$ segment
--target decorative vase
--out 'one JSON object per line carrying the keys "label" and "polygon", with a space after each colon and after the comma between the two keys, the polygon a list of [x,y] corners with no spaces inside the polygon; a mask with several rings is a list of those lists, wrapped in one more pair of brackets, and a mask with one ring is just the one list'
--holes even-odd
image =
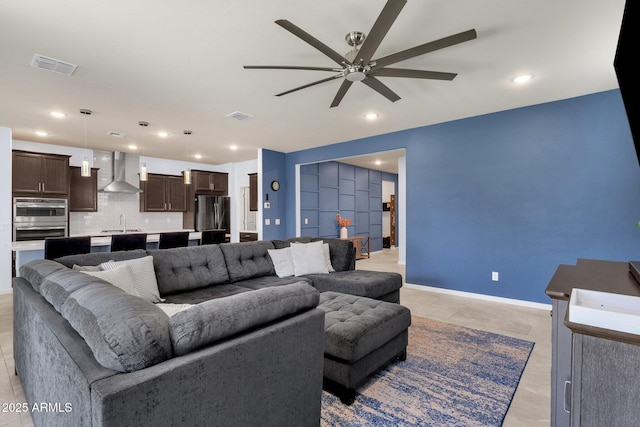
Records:
{"label": "decorative vase", "polygon": [[344,239],[348,237],[348,231],[347,227],[341,227],[340,232],[340,238]]}

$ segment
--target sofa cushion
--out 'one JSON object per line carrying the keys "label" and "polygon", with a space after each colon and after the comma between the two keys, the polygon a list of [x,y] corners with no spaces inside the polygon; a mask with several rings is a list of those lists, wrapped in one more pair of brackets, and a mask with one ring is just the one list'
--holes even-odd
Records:
{"label": "sofa cushion", "polygon": [[160,302],[161,300],[158,289],[158,285],[154,268],[153,256],[146,256],[141,258],[118,261],[108,261],[99,265],[104,270],[110,270],[124,266],[128,268],[133,284],[135,290],[135,294],[145,300],[151,302]]}
{"label": "sofa cushion", "polygon": [[106,286],[113,286],[104,281],[89,275],[63,267],[65,270],[57,271],[47,276],[42,282],[40,289],[41,295],[54,307],[56,311],[61,312],[63,305],[68,297],[77,290],[88,285],[96,283],[102,283]]}
{"label": "sofa cushion", "polygon": [[68,270],[64,265],[52,260],[36,259],[28,262],[20,267],[19,271],[21,277],[25,278],[32,286],[36,291],[40,292],[40,288],[43,281],[46,277],[55,272]]}
{"label": "sofa cushion", "polygon": [[214,299],[223,298],[240,293],[252,291],[251,289],[233,284],[223,284],[221,285],[211,286],[168,295],[167,294],[164,303],[181,304],[197,304]]}
{"label": "sofa cushion", "polygon": [[275,270],[267,251],[274,248],[273,244],[269,241],[258,241],[254,242],[247,242],[224,244],[219,245],[224,257],[230,280],[234,282],[255,277],[275,275]]}
{"label": "sofa cushion", "polygon": [[[169,317],[159,308],[153,304],[138,297],[127,294],[120,289],[105,283],[92,283],[71,293],[63,304],[61,314],[84,339],[98,362],[107,368],[122,372],[133,372],[169,359],[172,355],[169,331]],[[81,273],[77,273],[87,277],[92,277]]]}
{"label": "sofa cushion", "polygon": [[153,256],[158,288],[162,296],[201,288],[213,285],[223,284],[229,282],[229,276],[226,269],[225,260],[219,245],[203,245],[169,249],[149,250],[148,253]]}
{"label": "sofa cushion", "polygon": [[222,299],[207,301],[193,306],[172,316],[169,321],[174,354],[181,355],[265,323],[294,314],[298,312],[316,307],[319,301],[319,293],[304,281],[284,286],[253,291],[239,294]]}
{"label": "sofa cushion", "polygon": [[402,277],[399,273],[359,270],[351,270],[325,274],[313,274],[304,276],[313,282],[313,286],[321,292],[332,291],[377,299],[385,295],[398,290],[402,287]]}
{"label": "sofa cushion", "polygon": [[271,241],[276,249],[280,249],[284,248],[289,247],[292,242],[301,243],[308,243],[312,241],[312,238],[307,236],[303,236],[299,237],[295,237],[286,239],[279,239],[273,240]]}
{"label": "sofa cushion", "polygon": [[111,260],[115,261],[119,261],[139,258],[147,256],[147,252],[141,248],[136,250],[109,252],[94,252],[86,254],[70,255],[54,259],[58,262],[69,268],[72,268],[74,264],[81,266],[96,266]]}

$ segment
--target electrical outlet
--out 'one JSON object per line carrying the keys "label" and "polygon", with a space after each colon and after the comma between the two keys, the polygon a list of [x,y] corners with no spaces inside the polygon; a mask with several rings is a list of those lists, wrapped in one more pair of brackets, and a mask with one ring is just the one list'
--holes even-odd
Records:
{"label": "electrical outlet", "polygon": [[304,224],[307,225],[309,222],[308,218],[305,218],[304,220]]}
{"label": "electrical outlet", "polygon": [[264,205],[264,209],[269,209],[270,207],[270,202],[265,202]]}
{"label": "electrical outlet", "polygon": [[492,281],[496,281],[495,282],[499,281],[499,272],[493,271],[492,274]]}
{"label": "electrical outlet", "polygon": [[266,219],[265,220],[265,225],[270,225],[270,219],[268,218]]}
{"label": "electrical outlet", "polygon": [[280,220],[281,219],[277,218],[275,220],[275,225],[280,225]]}

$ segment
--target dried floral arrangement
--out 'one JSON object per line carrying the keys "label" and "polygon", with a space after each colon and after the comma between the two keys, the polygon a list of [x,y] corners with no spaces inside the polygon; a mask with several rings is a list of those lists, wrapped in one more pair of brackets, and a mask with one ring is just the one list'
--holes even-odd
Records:
{"label": "dried floral arrangement", "polygon": [[336,218],[337,222],[340,227],[345,227],[349,226],[352,222],[352,219],[348,218],[344,218],[338,213],[336,216]]}

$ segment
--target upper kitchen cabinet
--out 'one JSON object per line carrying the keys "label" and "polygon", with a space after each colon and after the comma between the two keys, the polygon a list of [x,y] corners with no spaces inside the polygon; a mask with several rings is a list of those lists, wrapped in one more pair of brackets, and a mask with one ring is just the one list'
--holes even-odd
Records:
{"label": "upper kitchen cabinet", "polygon": [[184,212],[187,207],[187,189],[182,177],[178,176],[155,174],[148,174],[148,181],[141,181],[140,207],[140,211],[147,212]]}
{"label": "upper kitchen cabinet", "polygon": [[12,190],[15,196],[52,196],[57,197],[69,195],[69,155],[46,154],[15,150],[12,153]]}
{"label": "upper kitchen cabinet", "polygon": [[227,195],[228,191],[228,174],[226,173],[196,170],[191,170],[192,177],[192,181],[194,188],[195,195],[203,194],[201,195]]}
{"label": "upper kitchen cabinet", "polygon": [[97,198],[98,188],[97,182],[98,168],[91,168],[91,176],[87,177],[81,176],[81,168],[72,166],[70,169],[70,183],[69,206],[69,211],[74,212],[96,212],[98,208]]}

